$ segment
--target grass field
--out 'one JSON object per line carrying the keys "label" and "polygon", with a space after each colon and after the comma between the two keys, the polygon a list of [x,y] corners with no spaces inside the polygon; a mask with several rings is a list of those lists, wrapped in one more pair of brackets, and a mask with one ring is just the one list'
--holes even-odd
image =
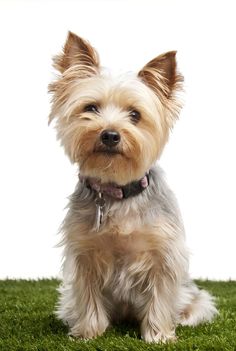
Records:
{"label": "grass field", "polygon": [[23,281],[4,280],[0,282],[0,351],[21,351],[25,350],[36,351],[68,351],[72,350],[85,351],[104,351],[149,350],[186,351],[190,350],[201,351],[213,350],[232,351],[236,351],[236,282],[231,281],[227,282],[197,281],[198,286],[205,288],[210,292],[215,295],[217,299],[217,303],[220,313],[212,324],[205,324],[194,328],[188,327],[178,327],[177,330],[178,341],[173,344],[148,344],[140,339],[139,330],[135,326],[123,325],[109,329],[103,336],[96,339],[87,341],[79,340],[75,340],[67,336],[67,328],[59,321],[54,316],[53,311],[57,297],[57,293],[56,289],[60,283],[56,280]]}

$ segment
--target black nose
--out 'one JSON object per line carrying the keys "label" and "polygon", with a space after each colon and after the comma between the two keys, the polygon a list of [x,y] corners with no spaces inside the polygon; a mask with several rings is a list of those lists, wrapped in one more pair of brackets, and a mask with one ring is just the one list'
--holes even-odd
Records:
{"label": "black nose", "polygon": [[120,141],[120,134],[117,132],[113,130],[104,130],[101,134],[101,140],[104,145],[111,147],[116,146]]}

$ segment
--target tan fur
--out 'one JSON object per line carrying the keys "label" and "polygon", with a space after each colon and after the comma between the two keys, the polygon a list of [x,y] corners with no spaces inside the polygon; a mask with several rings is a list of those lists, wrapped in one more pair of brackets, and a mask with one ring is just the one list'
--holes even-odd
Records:
{"label": "tan fur", "polygon": [[[88,42],[78,37],[74,33],[69,33],[63,52],[54,59],[55,67],[61,74],[48,88],[53,93],[52,106],[49,123],[55,118],[56,122],[57,135],[71,161],[78,164],[82,178],[96,178],[101,183],[110,183],[122,186],[142,178],[146,172],[150,170],[150,186],[140,195],[123,200],[114,200],[104,194],[105,203],[104,218],[98,230],[94,231],[94,221],[96,220],[95,191],[87,189],[86,184],[81,182],[70,199],[69,210],[62,227],[64,252],[63,281],[57,315],[69,325],[71,334],[76,337],[91,338],[101,335],[113,321],[129,317],[136,318],[140,323],[142,338],[148,342],[175,340],[175,328],[178,323],[195,325],[203,320],[210,320],[216,312],[210,296],[205,292],[199,291],[188,277],[188,254],[184,241],[184,231],[178,208],[173,195],[167,186],[159,169],[151,171],[154,163],[160,156],[181,106],[177,96],[181,88],[182,77],[177,71],[174,51],[162,55],[149,62],[137,75],[129,75],[114,78],[101,70],[98,55]],[[116,153],[109,153],[101,138],[101,132],[111,129],[119,133],[121,139],[116,148]],[[140,118],[134,124],[129,113],[134,110],[139,112]],[[87,111],[85,107],[92,104],[96,107],[96,111]]]}
{"label": "tan fur", "polygon": [[99,60],[97,52],[95,50],[88,42],[69,31],[66,43],[63,49],[63,53],[61,55],[57,55],[54,59],[54,67],[62,73],[63,73],[70,67],[75,65],[79,62],[86,67],[99,67]]}
{"label": "tan fur", "polygon": [[[80,293],[85,294],[84,289],[92,283],[91,289],[85,298],[100,304],[97,300],[101,291],[112,291],[115,299],[131,305],[129,309],[126,305],[126,317],[134,313],[137,319],[142,321],[141,329],[144,339],[148,341],[163,340],[174,337],[174,315],[170,314],[170,307],[173,303],[172,295],[177,288],[176,282],[182,279],[185,274],[186,258],[181,256],[183,238],[173,238],[173,229],[167,225],[162,225],[161,220],[156,227],[150,226],[140,227],[138,232],[130,228],[125,233],[122,223],[117,221],[116,226],[113,221],[96,236],[88,232],[85,223],[82,227],[64,228],[68,234],[66,246],[73,246],[73,255],[81,258],[76,263],[76,271],[71,281],[78,298],[78,307],[81,306]],[[108,302],[112,299],[104,293],[101,299],[106,307],[102,312],[102,305],[96,307],[97,313],[95,319],[99,326],[107,327],[106,311],[109,311],[109,319],[119,319],[116,309]],[[91,327],[87,325],[88,330],[82,332],[83,337],[89,337],[89,332],[92,333]],[[81,335],[81,330],[74,326],[71,332],[75,335]],[[100,335],[105,329],[99,330],[93,336]],[[87,303],[83,297],[83,304],[86,310]],[[163,275],[167,281],[161,284]],[[174,241],[175,245],[170,246],[170,240]],[[137,225],[134,221],[131,226],[136,227]],[[88,318],[88,311],[84,312]],[[173,272],[172,266],[176,266]],[[148,323],[152,323],[151,329]],[[168,290],[166,285],[168,280]]]}
{"label": "tan fur", "polygon": [[[163,116],[162,107],[158,100],[153,100],[153,92],[148,89],[145,85],[136,78],[131,77],[127,82],[107,82],[107,77],[102,75],[86,78],[80,82],[75,70],[72,86],[64,82],[64,77],[50,88],[54,95],[54,103],[52,111],[53,117],[59,116],[57,121],[58,137],[61,140],[66,152],[72,161],[80,163],[80,170],[83,175],[102,178],[102,182],[114,181],[119,184],[125,184],[135,179],[139,179],[145,171],[155,160],[161,154],[163,146],[168,138],[169,131]],[[123,142],[120,146],[120,151],[124,156],[117,155],[112,159],[101,154],[98,155],[94,153],[94,149],[99,148],[99,136],[102,130],[108,128],[115,128],[121,133]],[[82,107],[90,103],[97,103],[103,110],[103,115],[111,116],[115,116],[114,121],[110,121],[103,118],[100,119],[88,113],[81,112]],[[132,125],[128,117],[128,112],[131,107],[137,109],[141,112],[142,117],[137,127]],[[119,174],[116,173],[113,166],[114,162],[120,170]],[[145,105],[142,104],[145,97]],[[150,103],[146,105],[146,100]],[[95,163],[98,167],[93,167]],[[67,87],[66,91],[63,87]]]}

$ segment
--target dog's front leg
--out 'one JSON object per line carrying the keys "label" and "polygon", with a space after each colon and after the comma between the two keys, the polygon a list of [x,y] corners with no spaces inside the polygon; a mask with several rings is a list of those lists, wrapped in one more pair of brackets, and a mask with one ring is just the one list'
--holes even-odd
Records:
{"label": "dog's front leg", "polygon": [[91,281],[90,279],[86,279],[86,276],[81,276],[78,280],[74,287],[78,305],[74,307],[78,309],[78,317],[74,325],[71,329],[71,335],[77,337],[81,337],[87,339],[96,337],[100,335],[105,331],[109,324],[108,316],[105,309],[103,300],[100,289],[98,287],[95,282]]}
{"label": "dog's front leg", "polygon": [[168,285],[168,282],[163,283],[157,282],[151,289],[140,296],[139,317],[141,320],[141,334],[143,339],[148,342],[165,342],[169,340],[175,340],[175,331],[174,318],[175,312],[173,304],[173,297],[168,290],[168,287],[163,285]]}
{"label": "dog's front leg", "polygon": [[94,255],[88,255],[86,256],[77,258],[76,263],[74,263],[74,275],[69,284],[67,282],[63,288],[62,286],[58,315],[69,324],[71,335],[87,339],[96,337],[100,335],[105,331],[109,324],[108,314],[105,307],[104,298],[102,292],[102,287],[101,266],[98,262],[94,262]]}
{"label": "dog's front leg", "polygon": [[176,305],[176,299],[178,295],[178,280],[174,273],[172,274],[159,250],[159,253],[145,252],[136,256],[135,260],[130,261],[125,268],[125,286],[127,288],[120,291],[123,292],[123,299],[131,302],[135,313],[141,325],[141,335],[144,340],[148,342],[162,342],[175,339]]}

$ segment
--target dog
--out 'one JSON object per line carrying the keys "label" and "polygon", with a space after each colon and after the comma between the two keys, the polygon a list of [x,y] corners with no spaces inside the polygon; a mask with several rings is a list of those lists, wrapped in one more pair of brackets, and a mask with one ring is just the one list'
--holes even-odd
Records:
{"label": "dog", "polygon": [[181,108],[180,94],[184,79],[177,69],[175,50],[165,53],[148,62],[136,75],[131,73],[114,77],[101,68],[96,50],[85,40],[70,31],[62,52],[54,58],[54,66],[59,73],[58,78],[49,85],[49,90],[52,95],[52,105],[49,123],[54,119],[57,136],[70,160],[79,166],[79,180],[75,190],[70,199],[67,214],[62,226],[64,252],[63,273],[63,282],[60,288],[60,297],[56,313],[69,327],[71,336],[89,339],[101,335],[112,323],[132,318],[140,324],[141,336],[146,342],[164,342],[175,339],[175,329],[178,324],[194,326],[202,322],[210,321],[217,313],[213,297],[207,292],[199,289],[189,277],[188,268],[188,251],[185,244],[185,233],[179,209],[174,195],[166,183],[163,171],[157,163]]}

